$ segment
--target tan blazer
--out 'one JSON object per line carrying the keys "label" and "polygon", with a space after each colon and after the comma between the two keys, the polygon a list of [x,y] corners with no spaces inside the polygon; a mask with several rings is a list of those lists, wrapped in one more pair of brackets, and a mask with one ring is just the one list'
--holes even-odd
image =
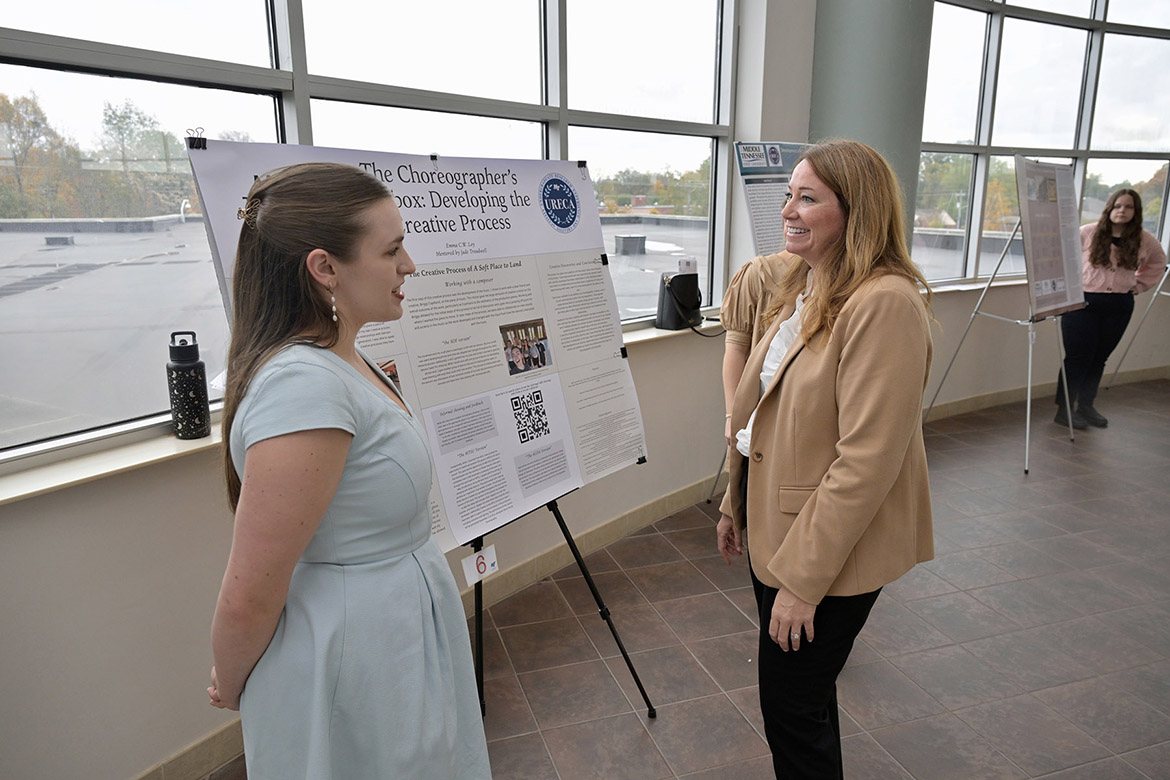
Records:
{"label": "tan blazer", "polygon": [[[761,398],[759,376],[765,353],[781,322],[793,313],[793,304],[787,304],[749,356],[733,405],[732,430],[743,429],[755,408],[747,492],[750,515],[746,520],[749,555],[755,575],[766,585],[787,588],[803,600],[817,605],[825,595],[842,596],[870,592],[900,577],[917,563],[933,558],[931,507],[921,421],[922,399],[933,353],[926,306],[914,283],[890,274],[865,282],[843,307],[830,338],[822,329],[806,347],[799,339],[786,354],[772,382]],[[731,480],[721,507],[741,530],[745,527],[744,506],[739,487],[746,460],[733,446],[729,454]]]}

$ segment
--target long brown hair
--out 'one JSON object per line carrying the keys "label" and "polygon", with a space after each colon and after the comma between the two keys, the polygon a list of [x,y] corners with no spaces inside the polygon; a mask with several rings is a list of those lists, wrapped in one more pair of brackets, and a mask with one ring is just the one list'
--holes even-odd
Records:
{"label": "long brown hair", "polygon": [[258,370],[276,353],[291,343],[304,343],[323,348],[333,347],[339,337],[330,306],[306,267],[306,258],[314,249],[324,249],[342,263],[351,258],[367,227],[362,219],[367,209],[391,195],[375,178],[352,166],[332,163],[304,163],[270,171],[256,179],[247,195],[232,279],[232,329],[228,357],[222,428],[224,447],[224,467],[229,503],[234,512],[242,486],[231,457],[230,434],[236,412]]}
{"label": "long brown hair", "polygon": [[1129,195],[1133,200],[1134,214],[1129,223],[1123,225],[1121,235],[1118,239],[1117,250],[1118,266],[1130,270],[1136,270],[1140,264],[1139,253],[1143,230],[1142,223],[1142,204],[1141,197],[1134,189],[1122,188],[1111,194],[1098,221],[1096,230],[1090,248],[1090,263],[1095,266],[1111,267],[1112,225],[1110,214],[1120,196]]}
{"label": "long brown hair", "polygon": [[[806,344],[822,328],[830,332],[844,305],[863,283],[875,276],[894,274],[915,282],[925,290],[929,306],[931,291],[923,274],[911,261],[906,242],[901,190],[896,177],[888,162],[874,149],[858,141],[834,140],[811,146],[800,158],[836,195],[845,217],[845,226],[840,238],[830,246],[814,270],[813,289],[806,302],[802,319],[801,336]],[[777,293],[765,316],[772,321],[783,305],[792,302],[805,287],[808,268],[804,262],[791,264],[780,280]]]}

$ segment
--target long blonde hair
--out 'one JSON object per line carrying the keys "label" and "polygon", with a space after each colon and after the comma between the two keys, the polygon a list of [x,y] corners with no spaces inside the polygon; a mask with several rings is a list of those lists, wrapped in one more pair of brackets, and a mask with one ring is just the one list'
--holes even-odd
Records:
{"label": "long blonde hair", "polygon": [[230,432],[238,408],[258,370],[279,351],[291,343],[304,343],[327,349],[338,341],[338,328],[332,317],[332,310],[306,268],[306,258],[314,249],[324,249],[341,263],[350,260],[366,230],[365,210],[392,195],[380,182],[355,167],[333,163],[304,163],[270,171],[257,179],[248,192],[235,261],[232,284],[232,331],[228,355],[223,417],[224,468],[229,504],[234,512],[242,486],[231,457]]}
{"label": "long blonde hair", "polygon": [[[876,276],[894,274],[918,283],[926,291],[928,306],[931,292],[925,277],[911,261],[906,241],[901,191],[895,173],[882,155],[866,144],[849,140],[833,140],[812,146],[800,157],[835,194],[846,220],[842,234],[830,247],[814,269],[811,295],[806,298],[802,319],[801,336],[805,343],[824,328],[830,335],[835,322],[845,304],[863,283]],[[780,280],[778,290],[765,316],[770,323],[785,304],[792,303],[806,286],[808,266],[800,261],[791,265]]]}

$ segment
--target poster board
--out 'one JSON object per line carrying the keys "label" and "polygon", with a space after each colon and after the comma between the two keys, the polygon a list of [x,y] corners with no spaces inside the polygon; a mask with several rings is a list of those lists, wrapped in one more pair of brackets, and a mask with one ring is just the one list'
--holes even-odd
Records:
{"label": "poster board", "polygon": [[1072,165],[1037,162],[1016,154],[1015,167],[1029,296],[1033,321],[1039,320],[1083,307],[1082,254],[1079,231],[1079,200],[1075,191]]}
{"label": "poster board", "polygon": [[[426,429],[434,467],[430,503],[433,533],[444,552],[479,537],[579,487],[645,459],[646,449],[640,408],[626,359],[618,310],[587,167],[576,162],[434,157],[295,145],[211,141],[189,153],[227,310],[235,251],[241,223],[236,214],[256,175],[299,162],[322,161],[355,165],[386,184],[400,206],[406,232],[405,244],[418,270],[404,283],[404,315],[400,321],[368,324],[358,335],[358,344],[397,384]],[[528,344],[528,367],[511,362],[509,344]]]}
{"label": "poster board", "polygon": [[776,142],[735,142],[738,167],[748,208],[755,253],[759,255],[773,254],[784,250],[784,219],[779,215],[784,206],[792,171],[799,157],[810,145],[799,143]]}

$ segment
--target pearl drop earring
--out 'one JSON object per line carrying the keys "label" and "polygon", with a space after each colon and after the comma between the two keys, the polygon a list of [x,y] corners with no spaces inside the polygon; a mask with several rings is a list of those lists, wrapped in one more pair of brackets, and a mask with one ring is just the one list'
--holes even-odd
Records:
{"label": "pearl drop earring", "polygon": [[333,290],[329,289],[331,294],[330,298],[332,317],[332,321],[337,323],[338,319],[336,303],[336,300],[333,294]]}

